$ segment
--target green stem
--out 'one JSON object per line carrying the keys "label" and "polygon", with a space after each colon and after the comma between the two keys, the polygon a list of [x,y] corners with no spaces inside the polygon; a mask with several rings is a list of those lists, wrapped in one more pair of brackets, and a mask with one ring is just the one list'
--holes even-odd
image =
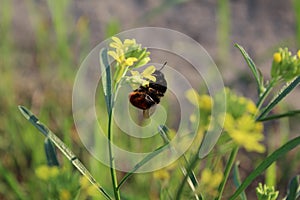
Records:
{"label": "green stem", "polygon": [[216,197],[215,200],[221,200],[223,191],[224,191],[225,185],[229,176],[231,170],[233,165],[238,152],[239,148],[237,145],[236,147],[234,147],[230,155],[228,162],[227,162],[224,174],[224,177],[218,189],[218,193],[219,192],[217,199]]}
{"label": "green stem", "polygon": [[273,88],[275,84],[277,81],[274,79],[273,79],[268,86],[264,92],[260,97],[257,103],[257,108],[260,109],[266,98],[269,94]]}
{"label": "green stem", "polygon": [[116,200],[120,200],[120,193],[118,189],[116,188],[118,187],[117,178],[115,167],[114,157],[113,154],[112,147],[113,137],[111,129],[112,127],[112,110],[114,109],[111,109],[109,113],[108,126],[108,143],[109,153],[110,167],[110,171],[111,175],[112,183],[114,194]]}

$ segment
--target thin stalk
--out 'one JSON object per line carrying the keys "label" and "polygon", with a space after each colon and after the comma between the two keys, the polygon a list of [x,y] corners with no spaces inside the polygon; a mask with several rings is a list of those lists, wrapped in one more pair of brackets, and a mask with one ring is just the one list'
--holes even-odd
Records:
{"label": "thin stalk", "polygon": [[257,108],[260,109],[266,98],[269,94],[273,88],[273,87],[275,84],[276,80],[273,79],[268,86],[264,92],[260,97],[256,105],[257,105]]}
{"label": "thin stalk", "polygon": [[109,149],[110,171],[112,182],[113,189],[115,198],[116,200],[120,200],[120,193],[118,189],[116,188],[118,187],[117,178],[115,167],[115,165],[113,153],[112,149],[113,135],[111,130],[112,126],[112,108],[109,113],[108,126],[108,147]]}
{"label": "thin stalk", "polygon": [[227,162],[224,174],[224,177],[218,189],[218,193],[219,192],[217,199],[216,197],[215,200],[221,200],[223,191],[224,191],[225,185],[229,176],[231,170],[233,165],[238,152],[239,148],[237,145],[236,147],[234,147],[230,155],[228,162]]}

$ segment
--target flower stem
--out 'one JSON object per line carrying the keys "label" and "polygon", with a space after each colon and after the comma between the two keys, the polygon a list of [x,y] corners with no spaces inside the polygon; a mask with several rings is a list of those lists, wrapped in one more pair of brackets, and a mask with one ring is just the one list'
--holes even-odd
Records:
{"label": "flower stem", "polygon": [[118,189],[116,188],[118,187],[117,178],[115,167],[115,165],[113,153],[112,149],[113,135],[111,130],[112,126],[112,110],[114,109],[111,109],[109,113],[108,126],[108,144],[109,152],[110,170],[111,176],[113,189],[115,198],[116,200],[120,200],[120,193]]}
{"label": "flower stem", "polygon": [[223,191],[224,191],[225,185],[229,176],[231,169],[233,165],[238,152],[239,148],[237,145],[236,147],[234,147],[230,155],[228,162],[227,162],[224,174],[224,177],[218,189],[218,193],[219,192],[217,199],[216,197],[215,200],[221,200]]}
{"label": "flower stem", "polygon": [[278,80],[273,79],[269,84],[268,86],[262,95],[260,95],[260,97],[257,103],[257,108],[260,109],[266,98],[269,94],[273,88],[277,81]]}

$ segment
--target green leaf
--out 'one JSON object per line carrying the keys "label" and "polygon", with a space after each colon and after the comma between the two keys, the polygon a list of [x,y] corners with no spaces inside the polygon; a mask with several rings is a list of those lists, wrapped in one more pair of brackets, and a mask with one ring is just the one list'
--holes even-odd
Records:
{"label": "green leaf", "polygon": [[275,151],[270,155],[253,171],[250,174],[242,183],[237,189],[235,192],[229,199],[232,200],[236,199],[255,179],[258,176],[264,171],[274,162],[294,148],[298,146],[300,143],[300,137],[296,137],[285,144]]}
{"label": "green leaf", "polygon": [[46,136],[44,143],[45,152],[47,160],[48,166],[59,166],[59,163],[57,157],[55,148],[53,144],[49,138],[47,137]]}
{"label": "green leaf", "polygon": [[[233,169],[233,179],[234,185],[238,188],[241,184],[239,171],[238,166],[240,165],[236,162]],[[241,200],[247,200],[247,198],[244,191],[240,194],[240,196]]]}
{"label": "green leaf", "polygon": [[254,76],[258,86],[259,92],[260,95],[264,90],[264,86],[262,73],[260,71],[256,66],[253,61],[248,54],[244,49],[243,47],[238,44],[235,44],[235,48],[236,47],[239,49],[247,63],[250,69]]}
{"label": "green leaf", "polygon": [[278,119],[285,117],[290,117],[300,114],[300,110],[292,110],[294,111],[289,111],[285,113],[273,115],[265,117],[262,118],[257,121],[266,121]]}
{"label": "green leaf", "polygon": [[112,98],[111,75],[110,66],[108,60],[107,53],[107,49],[103,48],[102,50],[101,48],[99,55],[101,72],[102,74],[102,81],[103,89],[105,97],[106,105],[108,113],[110,113],[112,108]]}
{"label": "green leaf", "polygon": [[286,200],[293,200],[297,199],[300,195],[300,175],[298,175],[294,177],[293,178],[289,184],[287,196]]}
{"label": "green leaf", "polygon": [[126,174],[120,182],[117,187],[117,190],[121,189],[120,188],[127,179],[133,175],[133,173],[135,173],[138,169],[144,165],[153,158],[165,150],[169,148],[167,144],[165,145],[164,145],[156,149],[152,152],[150,153],[146,156],[139,162],[135,165],[133,169],[127,173]]}
{"label": "green leaf", "polygon": [[263,108],[261,113],[257,118],[256,120],[258,121],[263,118],[267,116],[267,115],[282,99],[288,94],[299,84],[300,80],[300,76],[293,79],[293,80],[287,83],[286,84],[277,95],[271,101],[265,108]]}

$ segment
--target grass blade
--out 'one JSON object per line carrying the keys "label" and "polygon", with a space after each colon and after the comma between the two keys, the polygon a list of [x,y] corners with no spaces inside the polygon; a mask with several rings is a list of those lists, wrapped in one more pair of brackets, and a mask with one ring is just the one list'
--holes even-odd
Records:
{"label": "grass blade", "polygon": [[266,121],[278,119],[286,117],[290,117],[300,114],[300,110],[292,110],[294,111],[289,111],[285,113],[273,115],[265,117],[264,117],[258,120],[259,121]]}
{"label": "grass blade", "polygon": [[[235,164],[233,170],[233,179],[234,185],[238,188],[241,184],[239,171],[238,166],[240,164],[236,163]],[[245,192],[243,191],[240,195],[241,200],[247,200],[247,198]]]}
{"label": "grass blade", "polygon": [[101,72],[102,74],[102,81],[103,89],[105,97],[106,104],[108,113],[110,113],[112,108],[112,99],[111,74],[110,66],[108,61],[107,50],[108,49],[105,48],[101,49],[99,55]]}
{"label": "grass blade", "polygon": [[57,158],[56,151],[53,144],[49,138],[46,138],[44,142],[44,146],[47,160],[48,166],[59,166],[59,163]]}
{"label": "grass blade", "polygon": [[33,113],[23,106],[18,106],[18,107],[20,111],[27,120],[35,127],[54,144],[67,158],[77,169],[80,173],[86,177],[90,182],[93,185],[103,194],[105,198],[110,200],[112,199],[106,191],[97,182],[94,178],[82,163],[70,149],[52,132],[48,127],[41,123],[38,119]]}
{"label": "grass blade", "polygon": [[263,82],[263,77],[261,73],[258,68],[257,68],[255,64],[248,54],[244,49],[243,47],[238,44],[235,44],[235,48],[236,46],[240,51],[247,63],[251,71],[254,76],[258,86],[259,90],[259,95],[262,91],[263,92],[264,87]]}
{"label": "grass blade", "polygon": [[22,189],[15,177],[15,176],[2,165],[1,160],[0,162],[0,173],[4,180],[5,181],[6,181],[8,186],[10,186],[15,193],[18,198],[18,199],[23,200],[28,199],[28,198],[24,193],[22,190]]}
{"label": "grass blade", "polygon": [[300,82],[300,75],[293,80],[287,83],[286,84],[281,90],[278,94],[278,95],[274,97],[268,105],[264,108],[262,110],[261,114],[257,117],[257,121],[258,121],[263,118],[267,116],[267,115],[280,101],[296,87]]}
{"label": "grass blade", "polygon": [[288,188],[288,192],[286,200],[294,200],[298,198],[300,194],[300,175],[298,175],[294,177],[293,178],[290,183]]}
{"label": "grass blade", "polygon": [[118,191],[120,188],[130,176],[132,176],[138,169],[144,165],[153,158],[168,148],[168,146],[166,145],[164,145],[160,147],[155,150],[146,156],[139,162],[135,165],[133,169],[125,175],[118,185],[117,188]]}
{"label": "grass blade", "polygon": [[230,198],[230,200],[234,200],[235,199],[252,183],[257,176],[258,176],[264,171],[274,162],[294,148],[298,146],[300,143],[300,137],[296,137],[285,144],[275,151],[270,155],[253,171],[250,174],[242,183],[235,192]]}

